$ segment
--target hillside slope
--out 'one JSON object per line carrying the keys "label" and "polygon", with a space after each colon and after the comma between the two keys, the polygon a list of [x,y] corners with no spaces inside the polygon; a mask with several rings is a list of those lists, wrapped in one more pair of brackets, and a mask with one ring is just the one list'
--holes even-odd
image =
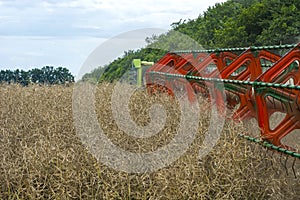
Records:
{"label": "hillside slope", "polygon": [[[148,47],[159,46],[167,50],[171,50],[189,47],[189,45],[182,45],[183,42],[173,37],[173,32],[176,31],[192,38],[204,48],[217,48],[258,45],[270,45],[291,43],[295,43],[299,41],[300,29],[300,0],[229,0],[223,3],[218,3],[208,9],[196,19],[190,20],[182,20],[171,24],[171,30],[167,33],[159,36],[155,36],[145,39],[148,43]],[[100,80],[112,81],[118,79],[127,71],[131,68],[132,59],[137,58],[155,62],[161,58],[166,51],[162,50],[147,48],[134,51],[125,52],[124,56],[115,60],[106,66]],[[90,79],[99,80],[99,73],[93,72],[84,76],[83,79]]]}

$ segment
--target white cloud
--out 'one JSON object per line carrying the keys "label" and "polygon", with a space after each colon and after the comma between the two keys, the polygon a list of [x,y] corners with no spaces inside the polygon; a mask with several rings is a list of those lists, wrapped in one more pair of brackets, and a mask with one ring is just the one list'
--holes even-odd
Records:
{"label": "white cloud", "polygon": [[108,10],[112,9],[110,3],[106,4],[112,0],[105,1],[93,0],[70,0],[58,1],[54,0],[54,1],[45,0],[41,2],[40,1],[40,5],[45,8],[50,9],[79,9],[87,11],[104,10]]}
{"label": "white cloud", "polygon": [[33,67],[40,67],[48,65],[57,66],[64,66],[69,68],[74,75],[77,74],[80,67],[83,63],[86,58],[97,46],[105,41],[105,38],[82,37],[60,38],[50,37],[6,36],[0,36],[0,70],[9,68],[12,69],[16,69],[17,68],[27,70]]}
{"label": "white cloud", "polygon": [[0,16],[0,20],[4,20],[10,17],[11,16]]}
{"label": "white cloud", "polygon": [[[209,7],[213,5],[217,2],[223,2],[226,0],[211,0],[213,1],[201,0],[197,1],[193,0],[129,0],[63,0],[59,1],[55,0],[10,0],[0,1],[0,7],[1,11],[0,22],[0,67],[25,66],[37,66],[49,63],[66,65],[67,66],[77,66],[84,61],[90,51],[102,42],[104,38],[110,38],[121,33],[137,29],[146,28],[156,28],[169,29],[171,23],[179,21],[181,19],[191,19],[195,18]],[[77,72],[74,67],[71,72]]]}
{"label": "white cloud", "polygon": [[90,25],[73,25],[73,27],[83,29],[88,29],[99,30],[103,27],[102,26]]}
{"label": "white cloud", "polygon": [[[35,0],[25,0],[21,1],[15,0],[11,0],[4,3],[0,8],[3,16],[12,15],[14,20],[11,19],[7,21],[4,26],[0,24],[0,35],[6,35],[61,36],[70,36],[74,35],[79,36],[89,36],[110,37],[115,34],[126,31],[138,28],[156,27],[157,28],[169,28],[170,23],[185,19],[191,19],[195,18],[206,9],[208,5],[212,5],[216,2],[225,1],[223,0],[214,0],[209,2],[205,0],[200,1],[188,0],[184,1],[178,0],[164,0],[166,1],[156,0],[149,1],[143,0],[76,0],[61,0],[63,1],[45,0],[41,1]],[[99,30],[101,32],[92,32]]]}

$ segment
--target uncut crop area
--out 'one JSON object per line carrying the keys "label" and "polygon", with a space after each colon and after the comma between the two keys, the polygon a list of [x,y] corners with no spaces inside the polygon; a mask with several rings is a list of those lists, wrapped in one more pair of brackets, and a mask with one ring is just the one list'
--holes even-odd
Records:
{"label": "uncut crop area", "polygon": [[[0,174],[0,199],[7,199],[299,199],[300,191],[300,182],[299,165],[296,165],[297,178],[291,173],[290,159],[286,165],[281,164],[286,161],[276,154],[236,136],[242,131],[246,131],[245,125],[226,120],[221,137],[217,144],[207,156],[199,159],[198,154],[205,133],[209,126],[210,118],[209,103],[199,97],[200,113],[199,128],[195,139],[186,152],[177,160],[166,167],[150,173],[136,174],[117,171],[97,161],[94,157],[85,147],[77,135],[73,122],[72,101],[73,86],[40,86],[34,85],[26,87],[15,85],[0,85],[0,149],[1,153]],[[141,90],[134,93],[130,100],[129,108],[133,120],[140,126],[147,125],[150,120],[149,109],[154,102],[163,105],[166,111],[166,120],[165,127],[156,135],[146,139],[137,139],[125,133],[119,129],[113,117],[111,107],[111,97],[114,85],[110,83],[102,83],[97,86],[96,95],[96,110],[99,123],[107,137],[116,145],[125,150],[135,152],[149,152],[159,148],[169,143],[176,133],[181,115],[176,99],[160,94],[149,97],[145,91]]]}

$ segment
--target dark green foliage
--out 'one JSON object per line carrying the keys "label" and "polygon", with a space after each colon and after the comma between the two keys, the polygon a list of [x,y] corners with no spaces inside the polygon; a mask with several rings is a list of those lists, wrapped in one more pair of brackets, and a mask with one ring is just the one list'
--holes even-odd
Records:
{"label": "dark green foliage", "polygon": [[67,68],[59,67],[55,69],[54,67],[50,66],[46,66],[41,69],[36,68],[31,70],[27,71],[16,69],[15,71],[9,70],[1,70],[0,73],[0,83],[8,83],[6,84],[17,83],[26,86],[31,83],[38,84],[49,85],[58,84],[62,84],[74,82],[74,77],[69,71]]}
{"label": "dark green foliage", "polygon": [[255,45],[259,46],[264,45],[271,45],[291,43],[295,43],[299,41],[298,37],[300,34],[300,0],[228,0],[227,2],[215,4],[215,6],[211,7],[202,15],[196,19],[176,26],[175,30],[186,34],[198,41],[204,48],[220,48],[241,46],[242,47]]}
{"label": "dark green foliage", "polygon": [[101,67],[101,66],[97,68],[92,71],[92,72],[84,74],[82,78],[81,77],[81,81],[87,81],[93,83],[97,83],[101,76],[104,72],[107,66]]}
{"label": "dark green foliage", "polygon": [[[136,51],[128,51],[124,53],[124,56],[115,60],[106,67],[101,77],[100,76],[100,81],[106,80],[107,81],[111,81],[116,80],[122,77],[124,73],[128,71],[132,66],[132,61],[137,58],[143,60],[156,62],[167,52],[159,49],[144,48]],[[97,76],[92,76],[95,77]]]}
{"label": "dark green foliage", "polygon": [[[204,48],[217,48],[240,47],[287,44],[295,43],[299,42],[300,28],[300,0],[229,0],[223,3],[218,3],[208,9],[196,19],[190,20],[180,20],[171,24],[171,31],[163,35],[146,38],[147,46],[167,50],[190,49],[203,47]],[[141,49],[137,51],[128,51],[122,58],[118,58],[107,66],[101,80],[115,80],[122,76],[131,66],[132,59],[139,58],[150,61],[157,61],[163,55],[164,51],[158,51]],[[174,37],[174,31],[184,34],[197,42],[200,45],[191,45],[188,40],[182,41],[180,37]],[[146,53],[150,54],[147,57]]]}

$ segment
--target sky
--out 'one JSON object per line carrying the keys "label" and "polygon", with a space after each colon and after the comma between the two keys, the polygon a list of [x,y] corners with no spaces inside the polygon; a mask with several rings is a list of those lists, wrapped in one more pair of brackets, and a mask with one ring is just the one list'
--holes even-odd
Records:
{"label": "sky", "polygon": [[[54,0],[0,0],[0,70],[5,69],[22,69],[27,70],[33,68],[40,68],[43,66],[62,66],[66,67],[76,76],[78,75],[80,68],[92,52],[99,46],[112,38],[129,31],[152,28],[156,29],[169,30],[172,23],[177,22],[181,19],[195,19],[209,7],[217,3],[224,2],[225,0],[145,0]],[[151,31],[146,34],[152,35]]]}

